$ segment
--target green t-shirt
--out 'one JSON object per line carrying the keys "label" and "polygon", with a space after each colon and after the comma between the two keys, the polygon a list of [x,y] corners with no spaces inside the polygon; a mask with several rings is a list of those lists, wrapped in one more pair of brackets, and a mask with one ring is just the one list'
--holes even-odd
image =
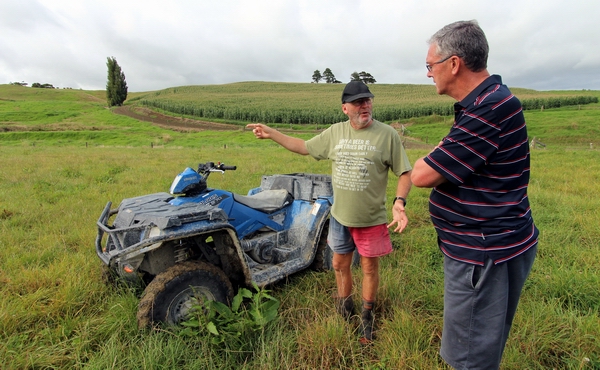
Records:
{"label": "green t-shirt", "polygon": [[412,169],[398,133],[389,125],[373,120],[372,124],[366,128],[357,130],[352,127],[349,121],[334,124],[320,134],[307,141],[306,146],[309,154],[317,160],[326,159],[332,160],[332,182],[334,197],[334,201],[331,213],[336,220],[345,226],[354,227],[366,227],[387,223],[386,200],[386,191],[389,169],[398,176]]}

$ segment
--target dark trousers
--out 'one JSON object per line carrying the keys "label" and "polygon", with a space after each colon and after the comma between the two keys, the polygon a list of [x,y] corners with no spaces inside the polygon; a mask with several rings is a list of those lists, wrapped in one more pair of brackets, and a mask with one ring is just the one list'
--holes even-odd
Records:
{"label": "dark trousers", "polygon": [[445,257],[444,264],[444,321],[440,354],[448,364],[457,369],[498,369],[523,287],[534,262],[537,249],[537,244],[524,253],[512,259],[497,265],[488,259],[483,266],[471,265]]}

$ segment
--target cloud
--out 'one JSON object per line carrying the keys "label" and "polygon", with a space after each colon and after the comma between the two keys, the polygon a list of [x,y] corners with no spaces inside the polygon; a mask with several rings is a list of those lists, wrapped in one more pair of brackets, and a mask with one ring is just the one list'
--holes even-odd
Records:
{"label": "cloud", "polygon": [[269,0],[190,0],[167,2],[161,1],[105,0],[101,2],[85,2],[77,0],[20,0],[0,2],[0,83],[18,81],[50,83],[56,86],[89,89],[104,89],[106,84],[106,58],[114,56],[124,71],[130,91],[148,91],[183,85],[217,84],[244,81],[310,82],[313,70],[330,68],[340,81],[348,81],[352,72],[368,71],[381,83],[431,84],[424,67],[428,38],[444,25],[457,20],[477,19],[488,37],[490,48],[489,71],[500,75],[509,86],[539,89],[600,89],[600,50],[596,47],[600,26],[594,16],[600,13],[600,2],[577,3],[554,0],[510,0],[495,3],[467,0],[452,3],[443,0],[394,2],[374,0],[323,1],[301,0],[276,2]]}

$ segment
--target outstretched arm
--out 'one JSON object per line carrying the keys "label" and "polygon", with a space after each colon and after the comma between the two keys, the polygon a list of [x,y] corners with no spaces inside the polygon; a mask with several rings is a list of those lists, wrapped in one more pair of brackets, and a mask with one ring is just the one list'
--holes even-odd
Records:
{"label": "outstretched arm", "polygon": [[[396,225],[393,231],[400,233],[405,229],[408,223],[408,219],[405,211],[404,204],[401,200],[397,200],[392,206],[392,211],[393,219],[391,223],[389,223],[387,227],[390,228]],[[399,178],[396,192],[396,196],[406,199],[410,191],[412,185],[411,178],[411,170],[402,174]]]}
{"label": "outstretched arm", "polygon": [[270,139],[274,141],[290,151],[303,155],[307,155],[309,154],[304,140],[286,135],[273,128],[271,128],[263,124],[249,124],[245,127],[252,129],[254,134],[256,138],[261,139]]}

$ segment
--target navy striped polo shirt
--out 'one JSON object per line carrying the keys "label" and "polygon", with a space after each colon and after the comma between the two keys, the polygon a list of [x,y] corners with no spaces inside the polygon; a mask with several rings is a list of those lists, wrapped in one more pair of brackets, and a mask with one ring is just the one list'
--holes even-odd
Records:
{"label": "navy striped polo shirt", "polygon": [[502,82],[500,75],[491,75],[462,101],[455,103],[455,120],[452,128],[439,147],[424,158],[425,162],[445,177],[448,181],[432,189],[429,205],[430,215],[438,236],[439,245],[443,253],[453,259],[482,266],[488,256],[497,264],[518,256],[536,244],[539,233],[533,222],[527,192],[530,173],[530,161],[527,131],[521,103]]}

